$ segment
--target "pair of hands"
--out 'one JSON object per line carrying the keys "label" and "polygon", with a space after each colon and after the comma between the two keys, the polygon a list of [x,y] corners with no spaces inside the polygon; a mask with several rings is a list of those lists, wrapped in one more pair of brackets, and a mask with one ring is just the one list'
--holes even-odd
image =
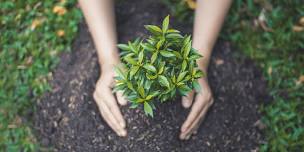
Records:
{"label": "pair of hands", "polygon": [[[97,83],[93,96],[103,118],[118,136],[126,136],[127,134],[126,127],[126,123],[119,108],[118,103],[121,105],[126,105],[127,101],[123,97],[121,92],[116,92],[116,99],[112,92],[112,89],[114,85],[114,64],[103,64],[102,67],[102,72],[100,77]],[[182,103],[183,107],[188,108],[192,107],[190,112],[187,118],[181,127],[181,131],[179,136],[181,140],[188,140],[192,134],[196,134],[198,129],[204,118],[209,108],[213,103],[213,98],[208,82],[207,77],[199,79],[199,83],[202,89],[200,93],[198,93],[194,100],[194,91],[188,94],[188,96],[182,98]],[[206,71],[203,67],[202,70]]]}

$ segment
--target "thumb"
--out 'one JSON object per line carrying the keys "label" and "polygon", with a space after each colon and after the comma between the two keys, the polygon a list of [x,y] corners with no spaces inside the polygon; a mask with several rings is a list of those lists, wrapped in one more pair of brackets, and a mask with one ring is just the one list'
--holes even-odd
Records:
{"label": "thumb", "polygon": [[194,94],[195,93],[193,89],[187,96],[183,96],[182,99],[182,104],[184,108],[188,108],[192,105]]}

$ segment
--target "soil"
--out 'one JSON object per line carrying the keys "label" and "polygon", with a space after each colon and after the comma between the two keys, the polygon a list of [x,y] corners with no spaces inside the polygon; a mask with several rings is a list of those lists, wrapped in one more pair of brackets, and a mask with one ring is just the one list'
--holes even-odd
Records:
{"label": "soil", "polygon": [[[144,115],[141,109],[129,109],[128,106],[122,107],[122,111],[127,122],[128,136],[124,138],[118,137],[108,126],[101,117],[92,96],[95,84],[100,72],[95,48],[86,25],[82,22],[78,38],[74,41],[73,52],[62,54],[60,63],[53,73],[53,77],[51,81],[52,91],[45,94],[37,103],[37,110],[35,114],[35,126],[41,145],[48,147],[52,147],[54,151],[64,151],[93,152],[102,151],[117,152],[121,151],[126,152],[149,152],[160,151],[164,152],[206,151],[244,152],[256,150],[263,141],[263,137],[257,125],[261,117],[259,106],[261,102],[269,100],[267,95],[266,84],[260,71],[251,60],[244,57],[231,47],[229,42],[222,41],[218,42],[214,50],[210,65],[208,78],[215,97],[215,101],[199,130],[198,134],[194,136],[188,141],[182,141],[178,139],[179,130],[189,111],[181,106],[180,98],[157,106],[157,110],[153,119]],[[126,42],[138,36],[143,36],[145,32],[143,25],[148,24],[160,24],[161,20],[168,14],[168,9],[158,1],[152,0],[134,0],[132,1],[121,1],[116,7],[116,11],[119,41]],[[175,23],[173,27],[187,33],[191,33],[191,25],[180,24],[171,19]]]}

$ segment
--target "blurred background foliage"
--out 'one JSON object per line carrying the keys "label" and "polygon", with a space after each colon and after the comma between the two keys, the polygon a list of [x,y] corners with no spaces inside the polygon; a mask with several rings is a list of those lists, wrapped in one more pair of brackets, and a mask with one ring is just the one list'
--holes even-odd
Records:
{"label": "blurred background foliage", "polygon": [[29,0],[25,1],[19,0],[1,0],[0,5],[0,87],[0,151],[7,151],[11,152],[18,151],[33,151],[37,150],[36,142],[31,130],[29,120],[25,120],[24,116],[28,115],[29,119],[35,103],[34,99],[50,88],[47,83],[47,79],[51,76],[50,70],[59,62],[58,53],[63,51],[70,50],[70,45],[77,32],[78,23],[81,17],[81,13],[75,6],[76,1],[72,0],[68,1],[63,0],[59,1],[51,1]]}
{"label": "blurred background foliage", "polygon": [[[58,54],[63,51],[69,51],[71,44],[77,33],[77,26],[81,18],[80,10],[76,6],[76,0],[67,0],[47,1],[29,0],[25,1],[17,0],[1,0],[0,9],[0,131],[0,151],[37,151],[39,147],[31,129],[31,113],[34,107],[35,99],[50,88],[46,81],[52,76],[51,71],[59,61]],[[234,0],[221,34],[221,38],[230,41],[241,52],[254,60],[263,70],[264,76],[267,80],[270,93],[272,97],[272,103],[260,106],[264,115],[262,121],[267,126],[264,130],[266,138],[265,142],[260,146],[260,151],[275,151],[285,152],[302,151],[304,147],[304,49],[304,0]],[[196,4],[194,0],[162,0],[171,9],[171,14],[183,22],[192,22],[193,14]]]}
{"label": "blurred background foliage", "polygon": [[[260,151],[285,152],[303,151],[304,149],[304,53],[304,0],[234,0],[221,34],[221,38],[227,40],[231,41],[234,46],[244,54],[256,61],[263,70],[264,77],[267,79],[269,91],[272,97],[272,102],[261,106],[261,110],[264,114],[262,122],[267,126],[265,130],[266,141],[260,146]],[[165,4],[167,4],[173,14],[179,21],[186,22],[192,22],[196,5],[195,0],[165,0]]]}

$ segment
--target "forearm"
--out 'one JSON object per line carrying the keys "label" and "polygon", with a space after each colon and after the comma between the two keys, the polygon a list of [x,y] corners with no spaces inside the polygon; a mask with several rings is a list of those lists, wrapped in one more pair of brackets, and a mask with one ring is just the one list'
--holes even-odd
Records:
{"label": "forearm", "polygon": [[199,60],[199,64],[202,69],[206,71],[207,70],[211,54],[213,47],[216,41],[226,15],[229,9],[232,0],[197,0],[197,8],[195,13],[195,17],[193,35],[193,47],[199,51],[203,56],[204,57]]}
{"label": "forearm", "polygon": [[117,63],[119,58],[117,46],[116,48],[117,41],[116,38],[116,30],[114,10],[113,4],[113,0],[78,0],[88,25],[96,48],[99,60],[101,66],[105,64],[115,64]]}

